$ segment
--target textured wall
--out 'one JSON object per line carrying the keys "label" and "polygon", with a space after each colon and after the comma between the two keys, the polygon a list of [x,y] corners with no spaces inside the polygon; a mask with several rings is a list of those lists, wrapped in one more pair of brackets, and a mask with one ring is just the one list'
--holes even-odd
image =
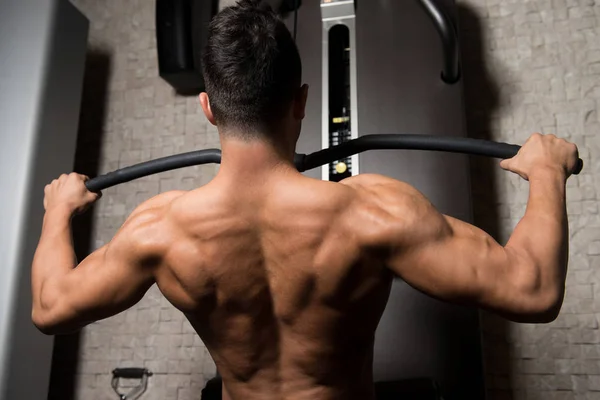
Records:
{"label": "textured wall", "polygon": [[[219,146],[217,131],[204,119],[195,97],[177,97],[171,87],[158,77],[154,28],[154,0],[78,0],[74,2],[90,20],[90,46],[80,134],[80,147],[78,153],[89,159],[77,159],[81,169],[88,171],[96,164],[100,173],[146,160],[192,150]],[[116,397],[110,386],[111,370],[117,367],[147,367],[155,374],[150,379],[147,393],[142,398],[148,400],[178,400],[197,399],[206,379],[215,376],[215,366],[205,348],[181,313],[166,301],[154,286],[137,306],[117,316],[91,325],[84,330],[81,337],[76,397],[83,400],[111,400]],[[160,174],[106,190],[94,211],[94,223],[91,247],[96,249],[109,241],[133,209],[143,201],[161,192],[173,189],[192,189],[207,183],[214,175],[216,166],[201,166]]]}
{"label": "textured wall", "polygon": [[[586,167],[584,174],[570,179],[568,195],[571,233],[571,262],[565,306],[557,321],[549,325],[516,325],[484,315],[485,360],[490,398],[543,399],[600,399],[600,333],[597,320],[600,307],[596,285],[600,277],[594,272],[600,261],[600,223],[597,201],[599,163],[594,161],[600,149],[598,108],[600,73],[600,7],[592,0],[459,0],[468,126],[471,136],[521,143],[534,131],[554,132],[579,144]],[[144,160],[198,148],[217,147],[217,133],[203,118],[194,98],[176,97],[168,85],[157,77],[154,31],[154,2],[149,0],[73,0],[91,20],[90,58],[104,60],[105,68],[91,68],[86,87],[102,86],[94,78],[106,83],[106,90],[86,90],[82,119],[82,133],[97,138],[88,140],[87,150],[97,156],[100,173]],[[143,399],[197,399],[206,379],[215,373],[210,357],[183,317],[153,288],[138,306],[111,319],[93,324],[84,330],[79,357],[77,394],[79,399],[113,399],[109,371],[118,366],[146,366],[156,373]],[[504,242],[524,211],[528,192],[527,183],[499,169],[495,161],[477,159],[473,163],[473,190],[477,223]],[[106,243],[137,204],[163,190],[190,189],[208,181],[214,175],[215,167],[199,167],[161,174],[107,190],[95,211],[92,248]]]}
{"label": "textured wall", "polygon": [[[540,399],[600,399],[600,333],[597,316],[600,311],[597,268],[600,264],[600,219],[598,213],[597,191],[600,186],[598,156],[600,149],[598,108],[600,96],[600,6],[593,0],[471,0],[460,2],[461,29],[464,61],[467,112],[470,135],[521,144],[532,132],[555,133],[576,143],[586,166],[584,173],[568,180],[568,210],[570,222],[571,254],[564,307],[557,321],[548,325],[526,325],[508,324],[500,319],[484,315],[487,384],[491,398]],[[477,223],[504,242],[524,212],[528,193],[528,184],[515,175],[504,172],[487,160],[474,160],[472,179]]]}

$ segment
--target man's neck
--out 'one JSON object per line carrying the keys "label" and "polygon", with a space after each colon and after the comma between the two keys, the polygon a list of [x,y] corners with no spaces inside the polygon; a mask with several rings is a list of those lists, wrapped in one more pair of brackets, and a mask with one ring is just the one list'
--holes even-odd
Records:
{"label": "man's neck", "polygon": [[294,146],[277,145],[264,140],[254,140],[250,141],[223,137],[221,139],[222,154],[221,165],[216,179],[222,181],[233,182],[242,184],[252,184],[256,182],[266,182],[270,177],[281,174],[294,173],[298,173],[293,163],[294,153]]}

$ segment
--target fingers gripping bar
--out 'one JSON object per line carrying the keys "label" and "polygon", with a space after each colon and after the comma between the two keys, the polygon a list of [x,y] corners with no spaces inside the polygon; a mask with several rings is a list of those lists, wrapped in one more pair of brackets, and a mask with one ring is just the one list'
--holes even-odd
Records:
{"label": "fingers gripping bar", "polygon": [[[505,159],[514,157],[522,146],[477,139],[422,135],[398,134],[377,134],[375,135],[365,135],[345,143],[309,154],[296,154],[294,162],[298,170],[302,172],[313,169],[345,157],[371,150],[397,149],[410,150],[426,150],[459,153]],[[217,149],[207,149],[170,156],[149,161],[123,168],[86,181],[86,187],[93,192],[98,192],[107,188],[136,179],[158,173],[181,168],[197,165],[221,162],[221,151]],[[573,174],[579,174],[583,167],[583,162],[580,158]]]}

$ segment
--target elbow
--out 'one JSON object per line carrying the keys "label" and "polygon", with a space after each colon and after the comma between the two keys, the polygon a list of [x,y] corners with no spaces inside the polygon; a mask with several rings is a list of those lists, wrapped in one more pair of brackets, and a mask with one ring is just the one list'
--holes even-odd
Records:
{"label": "elbow", "polygon": [[81,329],[86,324],[74,318],[69,318],[55,309],[45,309],[38,307],[34,307],[32,310],[32,323],[40,332],[46,335],[62,335],[75,333]]}
{"label": "elbow", "polygon": [[516,315],[515,322],[535,324],[546,324],[554,322],[559,315],[562,307],[564,296],[564,286],[558,287],[555,286],[548,288],[536,287],[532,291],[531,287],[522,294],[518,303],[515,312]]}
{"label": "elbow", "polygon": [[509,318],[515,322],[537,324],[547,324],[556,320],[562,307],[565,289],[565,280],[561,278],[562,274],[558,273],[561,269],[559,265],[540,264],[539,260],[535,260],[525,252],[520,252],[511,247],[505,247],[508,260],[506,273],[507,285],[503,291],[504,305]]}
{"label": "elbow", "polygon": [[67,321],[60,317],[60,313],[54,308],[46,308],[38,306],[33,306],[31,316],[33,325],[42,333],[46,335],[60,335],[74,332],[72,330],[68,330],[68,326]]}
{"label": "elbow", "polygon": [[549,305],[539,305],[531,310],[527,310],[523,312],[516,318],[513,320],[516,322],[532,324],[548,324],[553,322],[556,320],[560,313],[562,302],[558,303],[554,303]]}
{"label": "elbow", "polygon": [[506,310],[510,320],[521,323],[542,324],[550,323],[556,320],[562,307],[565,290],[565,282],[552,274],[544,273],[544,271],[553,270],[550,266],[540,266],[530,260],[525,260],[521,258],[518,263],[512,264],[517,268],[513,268],[512,278],[509,285],[510,289],[506,291]]}
{"label": "elbow", "polygon": [[36,306],[32,310],[32,321],[35,327],[42,333],[46,335],[56,335],[56,326],[50,322],[46,312],[42,310],[36,309]]}
{"label": "elbow", "polygon": [[544,324],[554,322],[559,315],[562,307],[564,296],[564,288],[560,289],[555,289],[549,290],[541,295],[539,301],[541,305],[534,316],[534,320],[530,323]]}
{"label": "elbow", "polygon": [[513,322],[528,324],[548,324],[554,322],[557,318],[559,316],[562,305],[562,301],[549,301],[541,299],[528,299],[526,304],[522,302],[506,309],[500,314],[509,320]]}
{"label": "elbow", "polygon": [[45,285],[43,291],[42,289],[34,299],[31,314],[32,323],[40,332],[46,335],[57,335],[67,333],[64,328],[67,318],[66,310],[68,309],[66,305],[64,296],[60,295],[60,291],[55,290],[55,286],[49,285]]}

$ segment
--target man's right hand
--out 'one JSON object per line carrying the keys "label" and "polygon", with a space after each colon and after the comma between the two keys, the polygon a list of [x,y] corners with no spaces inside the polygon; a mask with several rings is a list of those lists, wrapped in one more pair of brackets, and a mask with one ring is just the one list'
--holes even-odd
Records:
{"label": "man's right hand", "polygon": [[577,166],[578,160],[578,150],[576,145],[565,140],[558,138],[554,135],[543,135],[538,133],[534,133],[521,148],[516,156],[510,159],[503,160],[499,165],[504,169],[516,173],[528,181],[532,175],[547,171],[563,174],[565,179],[571,175]]}
{"label": "man's right hand", "polygon": [[70,215],[82,212],[93,203],[100,198],[101,194],[91,192],[86,188],[85,183],[89,178],[86,176],[75,173],[69,174],[62,174],[59,178],[54,180],[45,187],[44,207],[47,212],[57,208],[63,208]]}

